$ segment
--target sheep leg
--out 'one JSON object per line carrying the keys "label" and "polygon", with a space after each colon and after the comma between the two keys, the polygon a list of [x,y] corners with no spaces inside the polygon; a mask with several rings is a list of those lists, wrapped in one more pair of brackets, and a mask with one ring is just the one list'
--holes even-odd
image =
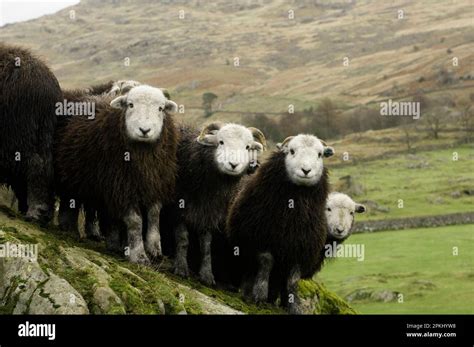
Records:
{"label": "sheep leg", "polygon": [[273,256],[268,252],[264,252],[266,253],[261,253],[257,256],[258,268],[257,274],[253,285],[252,292],[252,298],[254,302],[263,302],[267,301],[269,292],[269,287],[270,275],[273,265]]}
{"label": "sheep leg", "polygon": [[150,209],[147,214],[148,220],[148,228],[146,236],[146,241],[145,246],[148,253],[154,258],[161,258],[162,254],[161,239],[159,227],[160,217],[160,212],[162,207],[163,206],[159,203],[153,205]]}
{"label": "sheep leg", "polygon": [[201,264],[199,273],[199,277],[200,281],[209,286],[215,285],[215,282],[212,270],[211,246],[212,240],[212,236],[211,231],[207,230],[199,233],[199,239],[201,255]]}
{"label": "sheep leg", "polygon": [[53,213],[54,198],[53,195],[53,181],[52,158],[52,154],[44,155],[42,158],[39,154],[35,154],[28,160],[28,170],[26,183],[27,189],[27,201],[28,209],[26,215],[26,220],[36,221],[42,224],[46,224],[51,220]]}
{"label": "sheep leg", "polygon": [[26,185],[24,184],[19,184],[21,185],[16,185],[12,186],[12,189],[14,193],[14,199],[12,199],[12,205],[14,204],[15,200],[15,198],[18,203],[18,210],[22,215],[26,214],[28,209]]}
{"label": "sheep leg", "polygon": [[298,295],[298,282],[301,278],[300,270],[297,264],[290,272],[287,281],[288,303],[288,312],[291,314],[302,314],[299,296]]}
{"label": "sheep leg", "polygon": [[96,209],[85,204],[84,206],[85,218],[85,233],[88,239],[99,241],[103,238],[102,237],[98,223]]}
{"label": "sheep leg", "polygon": [[59,228],[64,231],[72,232],[77,233],[79,232],[78,225],[79,207],[77,206],[72,209],[69,205],[69,201],[70,201],[69,197],[61,197],[60,202],[58,216],[58,220]]}
{"label": "sheep leg", "polygon": [[140,264],[151,264],[145,252],[142,231],[142,218],[139,213],[135,210],[131,209],[126,215],[124,219],[125,224],[127,229],[128,243],[129,250],[126,254],[130,262]]}
{"label": "sheep leg", "polygon": [[189,234],[187,229],[184,223],[180,223],[175,230],[176,253],[174,265],[174,272],[175,274],[185,278],[189,277],[189,271],[187,259],[187,255],[189,243]]}

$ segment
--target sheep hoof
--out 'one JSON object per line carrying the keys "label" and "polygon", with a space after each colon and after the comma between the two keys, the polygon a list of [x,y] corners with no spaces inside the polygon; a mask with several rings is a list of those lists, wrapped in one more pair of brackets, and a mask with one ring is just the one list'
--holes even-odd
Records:
{"label": "sheep hoof", "polygon": [[130,257],[130,262],[141,265],[151,265],[151,262],[148,257],[144,254],[140,254],[133,257]]}
{"label": "sheep hoof", "polygon": [[51,218],[51,212],[47,205],[45,204],[39,204],[29,208],[26,214],[25,219],[30,222],[36,222],[40,224],[41,225],[47,225]]}
{"label": "sheep hoof", "polygon": [[255,303],[259,303],[266,302],[268,298],[268,289],[267,287],[267,293],[263,287],[257,286],[253,288],[252,293],[252,299]]}
{"label": "sheep hoof", "polygon": [[189,270],[187,266],[185,265],[175,265],[174,270],[174,274],[183,278],[188,278],[189,276]]}
{"label": "sheep hoof", "polygon": [[215,286],[216,284],[213,274],[209,272],[200,272],[199,275],[199,280],[204,284],[207,286]]}

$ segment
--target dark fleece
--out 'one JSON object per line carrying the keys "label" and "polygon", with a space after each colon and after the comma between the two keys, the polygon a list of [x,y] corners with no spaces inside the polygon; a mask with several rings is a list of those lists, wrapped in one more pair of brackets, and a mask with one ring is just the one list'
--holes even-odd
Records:
{"label": "dark fleece", "polygon": [[[27,197],[33,196],[38,202],[47,203],[52,210],[53,194],[53,164],[52,155],[56,118],[55,111],[56,103],[61,101],[62,95],[57,79],[43,61],[25,49],[0,43],[0,183],[11,185],[19,200],[21,212],[26,212],[28,206]],[[15,152],[21,153],[21,161],[15,161]],[[14,65],[18,57],[21,63],[19,67]],[[50,212],[46,219],[52,217]]]}
{"label": "dark fleece", "polygon": [[[286,279],[291,270],[295,265],[299,265],[302,278],[310,278],[320,269],[322,262],[322,251],[326,240],[327,230],[327,224],[324,211],[328,192],[328,174],[326,168],[319,182],[313,186],[299,186],[292,183],[287,174],[285,167],[285,156],[283,152],[277,151],[261,166],[255,175],[251,177],[243,189],[239,194],[230,209],[227,221],[227,231],[233,246],[238,246],[240,250],[239,262],[240,271],[245,275],[253,276],[257,271],[256,255],[263,252],[270,252],[274,258],[274,263],[271,283]],[[294,201],[294,208],[289,208],[290,200]]]}

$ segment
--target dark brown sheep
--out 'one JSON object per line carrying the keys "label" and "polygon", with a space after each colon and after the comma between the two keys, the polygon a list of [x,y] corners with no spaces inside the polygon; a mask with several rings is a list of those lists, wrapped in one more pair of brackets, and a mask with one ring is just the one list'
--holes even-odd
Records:
{"label": "dark brown sheep", "polygon": [[[177,105],[166,98],[160,89],[142,85],[131,89],[127,95],[117,97],[111,102],[105,98],[95,98],[95,118],[90,120],[84,117],[73,117],[68,121],[58,142],[55,157],[60,195],[72,198],[78,203],[83,203],[100,211],[107,224],[105,233],[124,229],[128,240],[126,254],[133,263],[149,263],[145,248],[152,257],[161,256],[161,247],[159,227],[159,216],[162,205],[169,202],[173,197],[176,175],[176,153],[178,142],[178,134],[171,114],[176,111]],[[144,234],[147,242],[143,241],[142,228],[146,224]]]}
{"label": "dark brown sheep", "polygon": [[57,102],[61,101],[62,94],[57,79],[44,62],[26,49],[0,43],[0,182],[11,186],[19,202],[19,209],[28,219],[46,223],[51,219],[53,210],[53,160],[52,156],[56,119],[55,111]]}
{"label": "dark brown sheep", "polygon": [[[242,177],[246,176],[249,168],[257,158],[257,152],[263,150],[265,145],[265,137],[258,129],[245,127],[237,124],[212,123],[204,128],[201,132],[184,125],[180,127],[181,139],[178,151],[178,175],[176,200],[169,213],[176,219],[171,223],[175,232],[176,245],[175,254],[175,273],[184,277],[189,276],[188,247],[191,239],[195,238],[200,252],[199,267],[199,277],[202,282],[208,285],[215,284],[213,268],[222,264],[222,257],[217,263],[213,257],[213,251],[219,252],[226,247],[226,238],[224,232],[225,220],[229,204]],[[169,215],[164,217],[169,219]]]}
{"label": "dark brown sheep", "polygon": [[323,157],[331,156],[333,151],[313,135],[300,135],[286,139],[270,157],[248,181],[236,198],[229,211],[227,222],[227,231],[239,261],[244,280],[243,288],[246,295],[250,294],[253,300],[257,302],[268,300],[269,284],[280,289],[281,303],[289,308],[290,312],[298,312],[297,282],[301,278],[310,278],[320,269],[322,262],[322,251],[327,237],[327,224],[325,214],[325,206],[329,188],[327,170],[323,165]]}
{"label": "dark brown sheep", "polygon": [[[140,85],[139,82],[131,80],[121,80],[117,81],[111,81],[81,89],[69,89],[63,90],[63,101],[68,104],[73,103],[76,105],[82,105],[84,109],[89,109],[86,104],[96,104],[96,98],[93,96],[106,98],[113,96],[124,95],[129,92],[132,87]],[[60,200],[64,202],[60,204],[58,219],[60,229],[68,231],[78,232],[78,216],[81,206],[76,204],[70,197],[62,196]],[[103,239],[97,224],[97,212],[92,206],[83,206],[85,215],[85,229],[86,237],[95,240]],[[71,114],[65,115],[59,118],[58,128],[56,134],[56,143],[62,135],[63,137],[63,129],[71,117],[94,117],[91,115],[84,115],[83,112]],[[81,111],[81,107],[76,110]]]}

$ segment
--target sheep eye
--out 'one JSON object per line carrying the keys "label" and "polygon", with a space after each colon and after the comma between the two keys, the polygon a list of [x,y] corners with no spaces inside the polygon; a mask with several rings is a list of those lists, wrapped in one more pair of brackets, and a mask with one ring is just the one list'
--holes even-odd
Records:
{"label": "sheep eye", "polygon": [[246,150],[249,150],[250,148],[250,146],[248,144],[246,147]]}
{"label": "sheep eye", "polygon": [[133,108],[134,106],[134,104],[133,103],[129,103],[128,106],[129,108]]}
{"label": "sheep eye", "polygon": [[224,145],[224,141],[220,140],[222,141],[219,141],[220,146],[221,145]]}
{"label": "sheep eye", "polygon": [[352,215],[354,215],[354,212],[352,211],[349,213]]}
{"label": "sheep eye", "polygon": [[291,148],[290,152],[293,156],[295,153],[296,152],[292,149]]}
{"label": "sheep eye", "polygon": [[331,211],[331,207],[330,209],[328,206],[327,211]]}
{"label": "sheep eye", "polygon": [[322,157],[322,153],[320,151],[318,154],[319,159],[320,158]]}

